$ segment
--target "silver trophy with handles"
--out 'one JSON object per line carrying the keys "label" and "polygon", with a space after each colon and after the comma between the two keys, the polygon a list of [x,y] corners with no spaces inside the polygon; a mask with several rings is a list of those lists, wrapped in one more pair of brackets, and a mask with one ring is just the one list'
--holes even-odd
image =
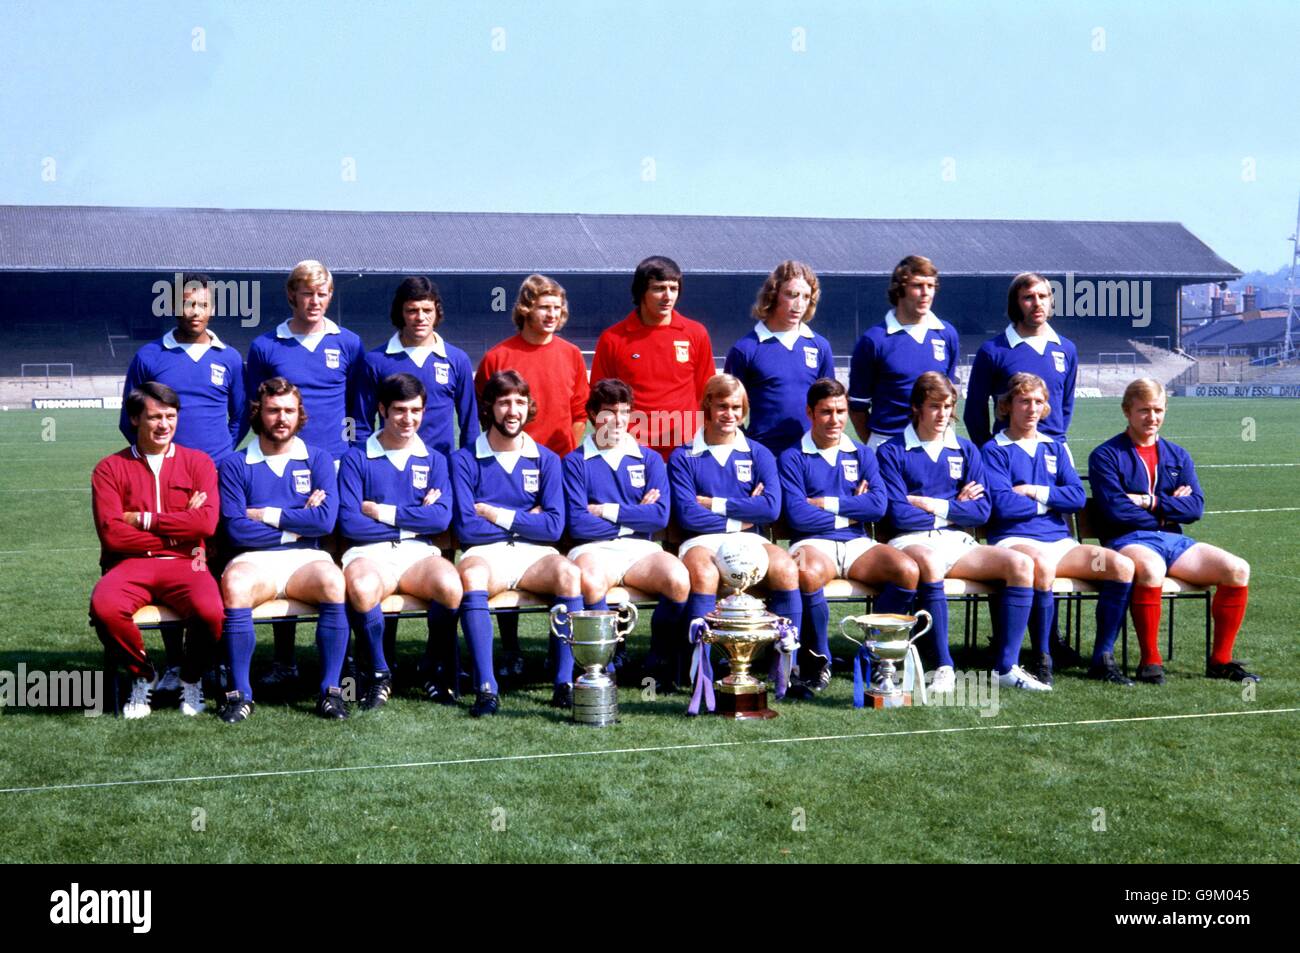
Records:
{"label": "silver trophy with handles", "polygon": [[[570,646],[574,661],[585,670],[574,682],[573,719],[577,723],[598,726],[610,725],[618,720],[617,684],[613,673],[606,671],[618,645],[635,629],[638,617],[637,607],[629,602],[614,610],[584,610],[569,612],[563,604],[556,604],[550,611],[551,633]],[[560,630],[567,622],[568,632]]]}

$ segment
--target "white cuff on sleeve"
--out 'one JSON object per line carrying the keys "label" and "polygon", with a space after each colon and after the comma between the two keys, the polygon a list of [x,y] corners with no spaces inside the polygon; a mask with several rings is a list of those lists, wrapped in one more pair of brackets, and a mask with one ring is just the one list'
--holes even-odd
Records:
{"label": "white cuff on sleeve", "polygon": [[601,506],[601,517],[607,521],[614,523],[618,523],[619,504],[615,503],[608,503]]}
{"label": "white cuff on sleeve", "polygon": [[847,518],[836,515],[834,521],[834,529],[842,529],[848,527],[852,522]]}
{"label": "white cuff on sleeve", "polygon": [[936,506],[934,515],[938,518],[947,521],[949,513],[949,501],[945,500],[938,500]]}
{"label": "white cuff on sleeve", "polygon": [[711,512],[717,515],[726,516],[726,498],[718,497],[713,497],[711,501]]}
{"label": "white cuff on sleeve", "polygon": [[392,504],[377,504],[377,520],[389,526],[396,526],[396,506]]}
{"label": "white cuff on sleeve", "polygon": [[1043,485],[1034,485],[1035,497],[1038,503],[1045,505],[1048,503],[1050,487]]}
{"label": "white cuff on sleeve", "polygon": [[838,497],[828,496],[823,498],[823,508],[829,513],[838,515],[840,502]]}
{"label": "white cuff on sleeve", "polygon": [[149,531],[152,524],[152,518],[153,514],[149,512],[143,512],[141,515],[141,530]]}
{"label": "white cuff on sleeve", "polygon": [[282,510],[280,507],[264,507],[262,515],[262,521],[266,524],[279,529]]}
{"label": "white cuff on sleeve", "polygon": [[285,530],[287,531],[282,531],[280,542],[283,544],[297,541],[300,537],[299,534]]}
{"label": "white cuff on sleeve", "polygon": [[729,533],[734,532],[738,532],[742,529],[743,523],[742,521],[734,519],[726,519],[725,531]]}
{"label": "white cuff on sleeve", "polygon": [[499,527],[507,531],[511,529],[516,514],[513,509],[498,508],[494,522]]}

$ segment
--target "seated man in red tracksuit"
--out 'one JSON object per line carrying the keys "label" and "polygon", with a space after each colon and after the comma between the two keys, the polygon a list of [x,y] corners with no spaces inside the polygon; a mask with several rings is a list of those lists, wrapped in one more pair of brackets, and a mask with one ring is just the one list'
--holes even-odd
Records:
{"label": "seated man in red tracksuit", "polygon": [[150,380],[128,394],[125,403],[126,415],[136,430],[133,445],[98,462],[92,477],[92,502],[95,524],[101,543],[101,565],[105,572],[91,593],[90,616],[105,646],[121,649],[134,682],[122,714],[130,720],[149,716],[156,675],[132,615],[143,606],[157,602],[199,622],[190,629],[181,664],[180,711],[194,717],[204,708],[200,677],[211,665],[215,643],[221,636],[223,609],[218,586],[204,564],[204,540],[215,532],[218,516],[218,490],[215,466],[206,454],[173,443],[181,401],[173,389]]}

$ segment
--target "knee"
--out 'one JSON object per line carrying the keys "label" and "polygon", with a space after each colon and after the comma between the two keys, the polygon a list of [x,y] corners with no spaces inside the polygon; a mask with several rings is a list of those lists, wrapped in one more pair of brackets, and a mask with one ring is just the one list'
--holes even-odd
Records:
{"label": "knee", "polygon": [[1033,585],[1035,574],[1035,560],[1022,553],[1015,553],[1011,563],[1007,580],[1008,585],[1024,587],[1029,587]]}
{"label": "knee", "polygon": [[668,594],[674,602],[685,602],[689,596],[691,585],[690,573],[680,563],[672,572],[669,578]]}
{"label": "knee", "polygon": [[920,579],[920,571],[916,562],[905,555],[900,554],[900,558],[895,561],[894,566],[895,577],[894,582],[902,588],[912,590],[916,588]]}
{"label": "knee", "polygon": [[567,561],[559,566],[556,577],[559,594],[566,597],[581,595],[583,590],[584,574],[575,564]]}
{"label": "knee", "polygon": [[221,594],[225,606],[232,608],[252,608],[252,598],[250,580],[238,571],[228,571],[221,579]]}
{"label": "knee", "polygon": [[1034,587],[1041,590],[1050,588],[1055,580],[1055,566],[1041,556],[1033,560]]}
{"label": "knee", "polygon": [[1127,583],[1132,583],[1135,575],[1135,566],[1132,560],[1122,555],[1116,554],[1112,559],[1112,568],[1113,578],[1120,582]]}
{"label": "knee", "polygon": [[361,575],[346,579],[346,586],[350,602],[357,611],[364,612],[368,611],[380,602],[381,596],[379,580],[375,576]]}
{"label": "knee", "polygon": [[580,572],[582,595],[587,602],[594,602],[604,596],[606,592],[606,580],[603,573],[591,569],[587,567],[581,567]]}
{"label": "knee", "polygon": [[324,601],[328,603],[340,603],[344,601],[346,592],[346,584],[342,572],[331,566],[325,572],[321,581],[321,587]]}
{"label": "knee", "polygon": [[127,617],[126,607],[118,600],[114,598],[114,591],[101,583],[95,586],[92,592],[90,606],[90,613],[97,620],[102,622]]}
{"label": "knee", "polygon": [[916,560],[918,571],[918,583],[932,583],[942,581],[945,574],[945,568],[942,562],[935,556],[927,552]]}
{"label": "knee", "polygon": [[1234,557],[1229,566],[1229,571],[1228,576],[1230,585],[1239,587],[1243,587],[1248,585],[1250,577],[1250,566],[1245,560],[1238,557]]}
{"label": "knee", "polygon": [[768,583],[771,589],[785,591],[796,589],[799,584],[799,571],[794,562],[788,555],[782,554],[782,556],[770,560],[769,564]]}
{"label": "knee", "polygon": [[434,594],[435,600],[448,609],[455,610],[459,608],[463,595],[463,588],[459,576],[453,572],[439,576],[435,581]]}
{"label": "knee", "polygon": [[462,569],[459,573],[463,591],[485,591],[488,587],[488,572],[481,567],[476,566]]}

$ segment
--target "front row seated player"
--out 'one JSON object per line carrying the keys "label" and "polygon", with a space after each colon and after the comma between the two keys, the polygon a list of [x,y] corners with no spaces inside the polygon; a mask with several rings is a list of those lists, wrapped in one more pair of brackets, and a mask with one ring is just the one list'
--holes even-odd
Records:
{"label": "front row seated player", "polygon": [[1053,684],[1050,638],[1055,604],[1053,585],[1057,576],[1102,582],[1096,606],[1096,634],[1089,677],[1116,685],[1133,685],[1114,663],[1113,648],[1127,606],[1134,570],[1132,559],[1101,547],[1081,545],[1073,537],[1065,517],[1084,508],[1086,494],[1063,443],[1038,431],[1038,424],[1051,414],[1046,382],[1035,374],[1024,372],[1013,374],[995,406],[1002,429],[982,447],[988,494],[993,505],[988,527],[989,542],[1024,553],[1034,560],[1033,601],[1029,623],[1030,641],[1034,655],[1033,675],[1044,684]]}
{"label": "front row seated player", "polygon": [[665,464],[659,454],[639,445],[628,431],[634,397],[630,386],[614,377],[593,383],[585,407],[593,432],[562,461],[569,534],[575,545],[567,555],[581,570],[583,603],[587,609],[607,609],[606,594],[612,586],[626,585],[660,596],[651,621],[651,644],[644,670],[657,681],[657,692],[670,693],[674,687],[682,618],[691,584],[686,567],[652,538],[667,527],[671,497]]}
{"label": "front row seated player", "polygon": [[441,556],[433,538],[447,529],[451,521],[452,495],[447,460],[442,453],[427,448],[420,436],[427,390],[419,377],[399,372],[382,379],[375,394],[382,429],[369,435],[363,447],[354,445],[343,458],[339,473],[339,519],[342,535],[350,545],[342,557],[351,621],[368,646],[373,665],[361,707],[368,710],[383,707],[392,692],[392,677],[384,651],[385,618],[380,603],[397,591],[428,601],[428,640],[422,669],[426,696],[442,704],[454,704],[457,677],[455,620],[462,596],[461,580],[453,564]]}
{"label": "front row seated player", "polygon": [[[558,455],[536,443],[523,429],[537,412],[526,381],[517,373],[508,369],[491,375],[484,387],[478,411],[484,431],[471,446],[455,451],[451,463],[454,504],[453,527],[464,549],[458,567],[464,593],[461,605],[462,626],[471,652],[477,696],[469,714],[474,717],[496,714],[499,708],[498,687],[493,666],[492,627],[488,599],[499,592],[516,588],[539,594],[554,595],[570,612],[582,610],[581,571],[554,547],[563,534],[565,521],[562,467]],[[553,706],[572,708],[573,661],[570,646],[551,635],[551,650],[555,664]]]}
{"label": "front row seated player", "polygon": [[345,719],[349,713],[339,685],[348,641],[344,575],[319,545],[334,529],[338,505],[335,466],[328,451],[308,445],[297,435],[307,420],[299,389],[283,377],[273,377],[259,384],[251,408],[251,426],[258,439],[243,452],[229,455],[220,466],[221,513],[234,555],[220,579],[225,608],[224,631],[235,689],[227,694],[220,716],[229,724],[248,719],[255,709],[249,667],[255,647],[253,608],[271,599],[287,598],[317,605],[316,638],[321,660],[320,694],[315,710],[325,719]]}
{"label": "front row seated player", "polygon": [[1159,436],[1168,405],[1164,385],[1152,378],[1140,378],[1127,385],[1121,405],[1128,422],[1126,430],[1097,447],[1088,458],[1092,491],[1103,517],[1099,533],[1105,545],[1134,561],[1135,571],[1130,609],[1141,650],[1141,663],[1136,675],[1138,682],[1164,684],[1164,669],[1158,641],[1165,575],[1195,586],[1217,586],[1212,603],[1214,638],[1205,677],[1239,682],[1260,680],[1232,657],[1232,648],[1246,611],[1250,566],[1245,560],[1215,546],[1197,541],[1183,534],[1183,525],[1200,520],[1204,510],[1204,499],[1191,457],[1183,448]]}
{"label": "front row seated player", "polygon": [[984,491],[985,473],[979,450],[952,429],[958,391],[945,375],[931,371],[919,375],[909,397],[911,422],[902,433],[880,446],[877,460],[888,491],[890,520],[899,533],[890,543],[911,557],[919,566],[918,604],[932,616],[931,641],[936,663],[931,690],[944,693],[955,689],[955,671],[948,643],[948,623],[944,576],[1005,584],[994,597],[994,642],[1000,686],[1040,691],[1052,690],[1018,665],[1018,654],[1033,602],[1033,559],[1011,549],[981,545],[960,527],[975,527],[987,522],[991,504]]}
{"label": "front row seated player", "polygon": [[122,717],[136,720],[151,715],[156,677],[133,613],[153,602],[165,605],[190,621],[180,663],[180,710],[187,716],[197,716],[204,707],[200,677],[210,666],[214,645],[221,635],[221,599],[214,580],[203,562],[205,539],[215,531],[217,522],[217,476],[209,456],[174,443],[181,400],[173,389],[156,381],[145,381],[127,394],[124,404],[127,419],[135,429],[132,445],[99,461],[92,474],[92,505],[96,530],[101,543],[100,565],[104,573],[91,594],[90,617],[106,650],[120,652],[134,681]]}
{"label": "front row seated player", "polygon": [[668,461],[672,509],[677,526],[690,535],[679,547],[679,557],[689,571],[690,589],[685,618],[692,621],[714,610],[720,577],[712,558],[728,533],[746,533],[763,546],[768,556],[768,570],[764,581],[770,593],[769,608],[775,615],[789,618],[797,631],[801,625],[802,613],[797,566],[785,550],[768,542],[762,532],[781,515],[781,490],[775,460],[765,446],[747,439],[739,427],[749,411],[747,392],[738,379],[728,374],[717,374],[706,383],[702,399],[703,423],[690,445],[676,448]]}
{"label": "front row seated player", "polygon": [[899,549],[877,543],[870,535],[869,525],[883,518],[889,503],[884,482],[880,477],[875,451],[853,442],[845,433],[849,412],[846,387],[831,377],[814,381],[806,395],[806,414],[812,425],[799,442],[782,453],[778,461],[786,519],[791,535],[790,553],[798,567],[805,628],[812,636],[812,644],[804,643],[799,666],[800,681],[806,689],[821,691],[830,683],[829,608],[822,588],[834,578],[852,579],[881,589],[873,604],[875,611],[885,613],[906,612],[913,602],[919,572],[915,561]]}

